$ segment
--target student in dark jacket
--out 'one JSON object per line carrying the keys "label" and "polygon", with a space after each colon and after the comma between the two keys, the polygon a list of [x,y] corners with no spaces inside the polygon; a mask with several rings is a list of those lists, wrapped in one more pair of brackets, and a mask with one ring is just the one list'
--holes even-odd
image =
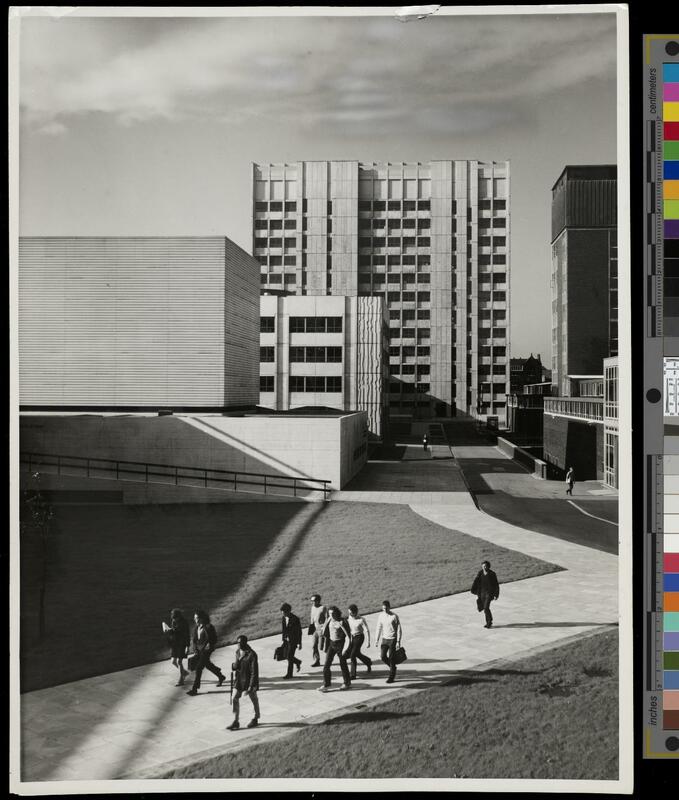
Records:
{"label": "student in dark jacket", "polygon": [[240,699],[244,693],[250,697],[254,710],[254,718],[248,723],[247,728],[257,727],[260,716],[260,710],[257,693],[259,688],[258,677],[258,658],[256,652],[251,648],[245,635],[240,635],[237,640],[238,644],[235,661],[232,665],[232,670],[234,674],[234,687],[236,691],[233,698],[234,721],[226,728],[231,731],[240,729],[239,718],[239,711]]}
{"label": "student in dark jacket", "polygon": [[175,608],[170,611],[170,630],[168,633],[168,638],[171,650],[171,656],[172,664],[179,669],[179,678],[176,686],[180,686],[184,685],[185,678],[189,675],[189,671],[184,669],[182,661],[185,657],[191,641],[189,626],[188,622],[180,610]]}
{"label": "student in dark jacket", "polygon": [[299,673],[301,665],[301,660],[295,657],[295,651],[302,648],[302,629],[299,617],[292,613],[291,606],[287,603],[283,603],[280,609],[282,613],[282,641],[288,645],[287,650],[287,657],[288,663],[287,672],[284,678],[288,679],[293,677],[293,664]]}
{"label": "student in dark jacket", "polygon": [[197,661],[193,686],[186,694],[193,696],[197,694],[201,683],[202,670],[207,669],[218,677],[217,686],[221,686],[226,679],[220,668],[211,663],[211,655],[217,645],[217,636],[215,628],[210,622],[209,617],[205,611],[198,609],[194,615],[195,626],[192,638],[193,650],[197,657]]}
{"label": "student in dark jacket", "polygon": [[486,623],[484,628],[491,628],[493,623],[493,618],[490,609],[490,603],[499,598],[500,589],[498,580],[495,572],[490,569],[491,565],[489,561],[483,561],[482,568],[477,574],[473,582],[471,589],[471,593],[477,595],[477,608],[479,612],[484,611]]}

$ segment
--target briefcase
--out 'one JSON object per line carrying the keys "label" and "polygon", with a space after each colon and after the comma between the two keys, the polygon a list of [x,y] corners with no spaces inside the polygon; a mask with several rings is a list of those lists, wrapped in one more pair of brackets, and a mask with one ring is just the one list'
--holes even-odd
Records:
{"label": "briefcase", "polygon": [[395,650],[394,656],[394,660],[397,665],[401,664],[407,660],[407,655],[405,649],[402,647],[400,647]]}
{"label": "briefcase", "polygon": [[277,661],[282,661],[287,660],[288,656],[288,643],[284,643],[276,648],[274,652],[274,659]]}

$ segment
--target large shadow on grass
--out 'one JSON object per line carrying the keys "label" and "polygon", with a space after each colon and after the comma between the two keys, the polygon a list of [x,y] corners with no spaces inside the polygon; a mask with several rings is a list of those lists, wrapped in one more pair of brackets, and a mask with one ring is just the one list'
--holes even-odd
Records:
{"label": "large shadow on grass", "polygon": [[[261,603],[285,563],[292,557],[327,507],[326,504],[267,504],[265,515],[255,513],[258,506],[252,505],[252,524],[243,526],[236,536],[233,530],[224,538],[228,542],[227,550],[220,549],[219,527],[228,525],[228,506],[200,506],[203,525],[194,525],[193,534],[187,543],[185,523],[188,520],[179,507],[169,509],[157,506],[113,508],[105,523],[99,519],[99,529],[92,531],[86,521],[89,507],[80,507],[70,520],[61,520],[64,549],[76,548],[79,558],[62,558],[64,568],[59,573],[61,593],[52,585],[52,604],[60,603],[61,615],[53,620],[48,639],[52,654],[58,652],[66,665],[60,674],[45,640],[41,644],[42,662],[25,650],[22,659],[22,691],[36,687],[29,684],[41,680],[45,685],[62,682],[54,679],[63,676],[67,667],[81,674],[64,679],[83,678],[82,671],[95,675],[169,656],[150,633],[159,627],[172,605],[183,605],[187,610],[199,605],[207,609],[219,605],[223,613],[215,619],[221,642],[232,641],[240,621],[255,606]],[[135,564],[153,562],[157,578],[158,597],[145,585],[145,603],[135,602],[135,580],[151,581],[151,575],[135,573]],[[116,706],[124,701],[124,696],[110,706],[108,717],[99,718],[93,728],[70,733],[70,752],[74,754],[82,742],[95,733],[99,725],[105,727],[109,716],[115,719]],[[87,591],[99,590],[97,609],[92,609],[77,596],[78,575],[82,581],[88,573],[97,577],[88,583]],[[178,695],[169,691],[147,728],[150,733],[162,726]],[[129,743],[129,757],[123,761],[119,772],[124,773],[145,748],[136,738]],[[95,647],[97,638],[116,636],[117,641],[126,643],[115,651],[108,645],[103,652]],[[274,551],[267,568],[252,576],[252,568],[267,551]],[[104,550],[99,537],[107,535],[119,537],[118,546]],[[119,577],[102,595],[102,574]],[[131,511],[136,518],[137,526],[120,525]],[[119,624],[116,634],[101,621]],[[128,557],[147,548],[144,558]],[[93,638],[88,642],[80,633],[84,630]],[[66,565],[77,574],[66,574]],[[116,552],[115,564],[107,563]]]}

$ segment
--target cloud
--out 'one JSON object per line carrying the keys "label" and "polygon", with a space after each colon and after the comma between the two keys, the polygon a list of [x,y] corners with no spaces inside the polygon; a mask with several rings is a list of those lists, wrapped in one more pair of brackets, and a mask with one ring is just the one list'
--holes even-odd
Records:
{"label": "cloud", "polygon": [[451,125],[453,130],[483,129],[522,115],[537,98],[595,80],[615,79],[615,20],[612,15],[438,17],[402,26],[393,18],[65,19],[26,19],[22,30],[21,105],[26,124],[45,134],[61,133],[78,118],[91,113],[106,114],[123,126],[154,120],[212,119],[226,125],[294,123],[320,129],[336,123],[348,134],[387,130],[394,123],[418,129]]}

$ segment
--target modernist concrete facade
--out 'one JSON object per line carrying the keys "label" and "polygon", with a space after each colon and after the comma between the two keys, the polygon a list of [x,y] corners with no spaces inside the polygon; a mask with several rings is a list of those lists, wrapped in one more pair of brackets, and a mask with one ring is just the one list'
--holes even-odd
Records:
{"label": "modernist concrete facade", "polygon": [[386,402],[388,326],[383,299],[374,297],[277,295],[263,295],[260,300],[260,405],[266,408],[285,410],[306,407],[326,407],[344,410],[361,410],[366,412],[368,428],[374,436],[382,438],[387,414]]}
{"label": "modernist concrete facade", "polygon": [[617,314],[617,167],[609,165],[601,166],[567,166],[552,189],[552,377],[556,395],[567,395],[566,376],[601,373],[603,358],[617,355],[618,345]]}
{"label": "modernist concrete facade", "polygon": [[259,263],[226,237],[21,237],[19,255],[19,316],[20,404],[23,409],[106,409],[139,411],[163,408],[192,410],[250,408],[258,403],[259,309]]}
{"label": "modernist concrete facade", "polygon": [[339,161],[305,161],[283,164],[254,164],[252,168],[253,225],[253,252],[261,265],[262,288],[284,288],[296,294],[382,297],[387,305],[389,320],[389,415],[427,416],[451,414],[458,409],[476,416],[497,415],[504,423],[509,379],[509,163],[443,160],[414,163]]}

